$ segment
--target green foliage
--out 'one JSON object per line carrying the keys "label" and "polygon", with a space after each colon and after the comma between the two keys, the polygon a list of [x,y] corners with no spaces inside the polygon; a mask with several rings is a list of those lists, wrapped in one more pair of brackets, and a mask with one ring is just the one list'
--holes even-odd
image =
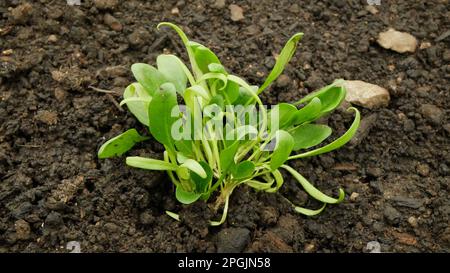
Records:
{"label": "green foliage", "polygon": [[[156,171],[165,171],[175,186],[175,197],[181,204],[191,204],[217,197],[217,205],[223,205],[222,217],[217,221],[211,221],[211,225],[221,225],[226,219],[230,197],[236,186],[245,185],[260,191],[275,193],[282,187],[284,180],[281,169],[293,176],[311,197],[323,203],[319,209],[303,208],[292,204],[294,211],[310,216],[320,213],[327,204],[336,204],[344,200],[344,191],[340,188],[338,197],[334,198],[324,194],[287,163],[291,160],[317,155],[338,149],[352,138],[360,124],[360,114],[356,108],[348,108],[355,113],[355,118],[348,131],[333,141],[314,149],[332,135],[332,129],[326,125],[316,124],[316,120],[337,108],[345,97],[345,90],[340,79],[294,103],[280,103],[271,109],[266,109],[258,95],[266,89],[281,74],[292,57],[303,34],[299,32],[290,38],[278,56],[274,67],[260,87],[248,84],[245,80],[228,72],[214,53],[204,45],[190,40],[178,26],[170,23],[162,23],[158,25],[172,28],[180,37],[188,53],[191,70],[175,55],[164,55],[157,56],[156,67],[146,64],[133,64],[131,70],[137,81],[126,88],[121,105],[126,105],[132,114],[148,129],[153,138],[164,146],[165,150],[163,159],[154,159],[134,156],[126,158],[126,164],[133,167]],[[107,158],[124,154],[136,144],[149,138],[138,134],[135,129],[131,129],[104,143],[98,153],[99,158]],[[229,111],[228,106],[245,106],[258,111],[256,119],[252,111],[247,112]],[[176,213],[167,211],[168,215],[176,220],[180,218]],[[230,118],[231,123],[223,124],[223,120]],[[257,123],[251,122],[254,117]]]}

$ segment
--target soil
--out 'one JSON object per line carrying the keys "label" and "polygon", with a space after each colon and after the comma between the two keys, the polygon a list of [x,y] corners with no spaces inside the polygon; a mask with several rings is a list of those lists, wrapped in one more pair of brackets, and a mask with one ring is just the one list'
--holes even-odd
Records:
{"label": "soil", "polygon": [[[44,0],[36,1],[2,0],[0,7],[0,252],[70,252],[66,247],[70,241],[79,242],[81,252],[206,252],[227,251],[260,252],[368,252],[367,243],[374,241],[380,243],[382,252],[450,252],[449,214],[450,150],[449,140],[450,12],[448,0],[381,1],[381,5],[368,8],[366,0],[301,1],[271,0],[249,1],[81,1],[81,6],[68,6],[65,1]],[[297,183],[285,174],[286,181],[279,194],[262,193],[245,187],[238,188],[232,195],[228,220],[221,227],[208,227],[206,220],[213,216],[205,203],[185,207],[176,202],[170,182],[164,173],[138,170],[125,166],[123,158],[100,160],[96,157],[97,148],[107,139],[129,128],[146,131],[130,114],[116,106],[124,87],[133,80],[128,67],[135,62],[155,63],[156,56],[163,52],[171,52],[187,59],[178,37],[171,31],[157,31],[155,27],[160,21],[172,21],[183,27],[189,37],[206,45],[216,52],[227,68],[254,84],[261,84],[274,63],[274,56],[293,33],[301,30],[305,35],[284,76],[262,95],[266,104],[294,100],[338,78],[366,81],[387,88],[392,96],[388,107],[371,110],[361,108],[364,125],[352,143],[337,151],[313,158],[295,161],[291,164],[319,188],[332,195],[342,186],[348,195],[343,203],[329,207],[317,217],[305,217],[295,213],[283,197],[310,208],[316,208],[319,204],[308,198]],[[413,34],[423,46],[414,53],[401,54],[379,47],[376,36],[390,27]],[[339,109],[325,121],[335,129],[333,137],[342,134],[352,121],[351,115]],[[162,147],[153,140],[139,145],[129,154],[162,157]],[[232,21],[228,5],[233,3],[242,7],[244,19]],[[179,212],[184,220],[178,223],[165,214],[165,210]],[[119,92],[107,94],[92,90],[89,86]]]}

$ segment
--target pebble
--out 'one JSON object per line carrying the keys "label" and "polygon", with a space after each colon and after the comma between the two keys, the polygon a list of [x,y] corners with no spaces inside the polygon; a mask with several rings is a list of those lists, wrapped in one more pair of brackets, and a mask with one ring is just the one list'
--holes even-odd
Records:
{"label": "pebble", "polygon": [[423,104],[419,109],[421,114],[428,120],[435,124],[441,124],[442,121],[444,117],[444,113],[443,110],[438,107],[434,105],[428,104]]}
{"label": "pebble", "polygon": [[424,177],[427,177],[428,176],[430,172],[430,168],[428,164],[424,163],[422,164],[418,164],[416,168],[417,173]]}
{"label": "pebble", "polygon": [[145,28],[141,27],[136,29],[127,37],[130,44],[136,46],[141,46],[148,42],[148,41],[150,38],[150,34]]}
{"label": "pebble", "polygon": [[384,48],[393,50],[399,53],[411,52],[415,52],[418,43],[416,38],[410,34],[404,32],[400,32],[394,29],[390,28],[390,29],[384,32],[379,33],[377,42]]}
{"label": "pebble", "polygon": [[395,196],[390,199],[390,200],[394,201],[398,206],[406,207],[414,209],[417,209],[423,206],[424,201],[420,199],[407,197],[401,196]]}
{"label": "pebble", "polygon": [[396,209],[391,206],[387,204],[385,207],[383,214],[388,223],[391,224],[395,225],[399,223],[401,218],[401,214]]}
{"label": "pebble", "polygon": [[103,19],[105,24],[109,26],[112,30],[119,32],[122,31],[123,27],[119,20],[112,16],[112,15],[108,13],[106,14],[105,14]]}
{"label": "pebble", "polygon": [[243,10],[240,6],[234,4],[230,4],[229,7],[231,15],[231,20],[237,22],[235,21],[240,21],[244,19]]}
{"label": "pebble", "polygon": [[33,7],[32,5],[28,3],[25,3],[18,6],[11,11],[12,18],[14,23],[19,24],[25,24],[30,18],[31,12],[32,14]]}
{"label": "pebble", "polygon": [[359,196],[359,193],[355,192],[353,192],[350,196],[350,198],[349,196],[350,201],[355,202]]}
{"label": "pebble", "polygon": [[367,11],[374,15],[379,13],[379,10],[373,5],[367,5],[365,9],[367,10],[365,11]]}
{"label": "pebble", "polygon": [[408,218],[408,223],[414,228],[418,227],[418,221],[416,217],[412,216]]}
{"label": "pebble", "polygon": [[379,242],[375,241],[372,241],[368,242],[365,249],[371,253],[381,253],[381,246]]}
{"label": "pebble", "polygon": [[345,100],[351,103],[371,109],[388,106],[390,99],[390,95],[388,91],[384,88],[373,84],[358,80],[348,80],[344,82],[344,86],[347,92]]}
{"label": "pebble", "polygon": [[116,8],[119,3],[119,1],[117,0],[94,0],[94,3],[95,7],[101,10],[108,9],[112,9]]}
{"label": "pebble", "polygon": [[52,43],[56,43],[58,41],[58,37],[56,35],[52,34],[53,35],[49,35],[48,40],[47,38],[48,42]]}
{"label": "pebble", "polygon": [[175,7],[171,9],[171,14],[174,15],[179,15],[180,13],[179,9],[177,8],[179,7]]}
{"label": "pebble", "polygon": [[30,238],[31,229],[29,223],[26,221],[22,219],[15,221],[15,228],[17,239],[22,240],[26,240]]}
{"label": "pebble", "polygon": [[276,81],[278,87],[284,88],[285,87],[289,86],[289,85],[291,81],[290,77],[284,74],[283,74],[281,75],[280,75]]}
{"label": "pebble", "polygon": [[243,251],[246,246],[250,241],[250,231],[245,228],[227,228],[222,230],[218,233],[217,248],[217,253],[239,253]]}

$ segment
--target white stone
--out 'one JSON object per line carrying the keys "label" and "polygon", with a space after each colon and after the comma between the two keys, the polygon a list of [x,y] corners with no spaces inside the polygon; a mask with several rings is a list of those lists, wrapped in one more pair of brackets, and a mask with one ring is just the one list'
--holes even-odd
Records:
{"label": "white stone", "polygon": [[390,94],[386,89],[376,85],[362,81],[358,80],[346,80],[343,84],[346,90],[346,96],[345,100],[351,103],[371,109],[380,107],[384,107],[388,105],[390,100]]}
{"label": "white stone", "polygon": [[379,33],[377,42],[384,48],[393,50],[400,53],[411,52],[415,51],[418,43],[415,37],[408,33],[396,31],[396,30],[391,28],[387,31]]}

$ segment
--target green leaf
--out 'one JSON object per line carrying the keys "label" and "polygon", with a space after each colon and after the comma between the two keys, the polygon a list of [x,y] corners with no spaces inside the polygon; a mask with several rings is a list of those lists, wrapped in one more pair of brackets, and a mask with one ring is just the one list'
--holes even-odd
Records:
{"label": "green leaf", "polygon": [[203,73],[207,73],[210,72],[209,67],[210,64],[218,64],[220,65],[221,63],[217,56],[208,48],[201,44],[196,42],[190,41],[189,44],[192,49],[194,53],[195,59],[198,65],[198,66]]}
{"label": "green leaf", "polygon": [[198,193],[203,193],[207,192],[208,188],[208,187],[212,181],[213,173],[212,169],[211,168],[207,162],[201,161],[200,164],[206,173],[206,177],[204,179],[195,172],[191,172],[191,179],[194,181],[195,185],[195,191]]}
{"label": "green leaf", "polygon": [[334,141],[327,145],[307,152],[289,157],[290,160],[295,159],[313,156],[325,153],[337,149],[347,143],[353,137],[357,130],[359,126],[360,122],[360,115],[359,111],[355,108],[351,107],[347,110],[351,110],[355,111],[355,118],[352,124],[345,134],[344,134],[340,137]]}
{"label": "green leaf", "polygon": [[338,80],[333,83],[325,87],[306,96],[296,103],[297,104],[304,103],[310,101],[316,97],[320,99],[322,105],[321,110],[322,113],[325,114],[333,110],[340,105],[340,104],[345,98],[346,92],[344,87],[338,85],[342,83],[342,80]]}
{"label": "green leaf", "polygon": [[[233,102],[233,105],[246,105],[254,101],[254,95],[248,90],[246,88],[240,87],[239,90],[239,95],[237,99]],[[258,87],[256,86],[251,86],[254,91],[255,94],[258,89]]]}
{"label": "green leaf", "polygon": [[283,130],[278,130],[275,134],[276,144],[275,148],[271,157],[270,164],[270,168],[273,172],[275,170],[283,164],[288,158],[293,148],[294,144],[294,140],[292,136],[287,132]]}
{"label": "green leaf", "polygon": [[176,192],[175,194],[176,198],[180,203],[188,205],[189,204],[193,203],[198,200],[201,196],[201,194],[199,193],[185,191],[181,186],[177,186],[179,187],[176,187]]}
{"label": "green leaf", "polygon": [[155,93],[151,102],[149,106],[149,117],[150,131],[154,138],[161,143],[169,147],[173,147],[174,141],[171,135],[171,125],[179,118],[171,116],[172,109],[177,106],[177,101],[175,87],[171,83],[167,83],[161,86],[162,88]]}
{"label": "green leaf", "polygon": [[222,90],[219,91],[220,94],[224,94],[223,95],[228,103],[231,104],[236,101],[236,99],[240,96],[240,92],[239,90],[240,86],[236,83],[231,81],[228,81],[226,87]]}
{"label": "green leaf", "polygon": [[196,161],[192,159],[188,159],[184,161],[184,163],[179,167],[182,168],[182,167],[186,168],[200,176],[200,177],[204,179],[207,178],[207,174],[203,168],[201,164]]}
{"label": "green leaf", "polygon": [[210,63],[208,66],[208,68],[210,72],[214,72],[218,73],[227,74],[226,70],[223,65],[222,65],[218,63]]}
{"label": "green leaf", "polygon": [[320,116],[322,107],[322,104],[320,99],[316,97],[314,97],[309,103],[302,108],[298,110],[295,116],[293,124],[296,125],[300,124],[314,120]]}
{"label": "green leaf", "polygon": [[132,72],[137,81],[142,85],[149,95],[153,96],[156,90],[158,90],[160,85],[166,81],[162,73],[152,66],[147,64],[141,63],[136,63],[131,66]]}
{"label": "green leaf", "polygon": [[296,151],[300,149],[306,149],[314,146],[319,144],[331,135],[332,129],[326,125],[312,124],[304,124],[295,128],[291,133],[293,137],[295,142],[293,150]]}
{"label": "green leaf", "polygon": [[283,71],[286,65],[290,60],[295,52],[297,45],[299,41],[303,36],[303,33],[297,33],[291,37],[285,45],[278,57],[277,59],[274,67],[270,73],[261,87],[259,88],[258,93],[259,94],[273,82]]}
{"label": "green leaf", "polygon": [[108,158],[116,156],[120,156],[132,148],[136,143],[149,139],[149,137],[140,136],[136,129],[129,129],[123,133],[109,140],[103,144],[100,148],[98,152],[98,157],[103,159],[104,158]]}
{"label": "green leaf", "polygon": [[225,106],[225,105],[224,101],[223,96],[219,95],[216,95],[212,97],[208,104],[210,105],[214,105],[214,104],[218,106],[219,108],[223,110]]}
{"label": "green leaf", "polygon": [[160,170],[173,171],[177,170],[178,166],[175,165],[165,161],[149,158],[147,158],[136,156],[132,157],[127,157],[126,160],[126,164],[133,167],[145,169],[150,170]]}
{"label": "green leaf", "polygon": [[[123,95],[124,99],[120,104],[126,103],[129,110],[141,123],[147,126],[149,125],[148,111],[148,107],[150,102],[152,98],[144,89],[141,84],[137,83],[131,83],[125,90]],[[138,99],[140,100],[133,101],[134,98]]]}
{"label": "green leaf", "polygon": [[288,165],[282,165],[281,167],[285,169],[290,173],[292,174],[294,178],[298,181],[309,195],[315,199],[324,203],[333,204],[340,203],[338,202],[344,201],[343,200],[345,196],[345,192],[341,189],[339,189],[339,195],[338,199],[330,197],[326,195],[316,188],[300,174]]}
{"label": "green leaf", "polygon": [[275,108],[270,111],[269,128],[272,128],[272,125],[273,121],[278,120],[278,128],[281,129],[287,128],[293,124],[295,115],[296,115],[298,110],[297,109],[294,105],[287,103],[280,103],[275,106]]}
{"label": "green leaf", "polygon": [[230,167],[232,167],[235,163],[234,158],[235,156],[240,143],[238,142],[234,142],[232,145],[222,150],[219,156],[221,166],[223,174],[224,173],[226,173]]}
{"label": "green leaf", "polygon": [[157,56],[157,63],[158,69],[164,76],[166,80],[174,84],[177,92],[178,92],[182,95],[186,87],[187,81],[187,77],[182,66],[180,65],[181,61],[176,56],[172,55],[163,55],[165,54]]}
{"label": "green leaf", "polygon": [[233,177],[236,179],[241,179],[249,177],[252,175],[255,169],[255,164],[251,161],[246,161],[243,161],[234,166],[234,167],[232,170]]}
{"label": "green leaf", "polygon": [[325,209],[326,205],[325,203],[322,207],[316,210],[307,209],[302,207],[296,206],[294,206],[294,210],[298,213],[308,216],[313,216],[319,214]]}

